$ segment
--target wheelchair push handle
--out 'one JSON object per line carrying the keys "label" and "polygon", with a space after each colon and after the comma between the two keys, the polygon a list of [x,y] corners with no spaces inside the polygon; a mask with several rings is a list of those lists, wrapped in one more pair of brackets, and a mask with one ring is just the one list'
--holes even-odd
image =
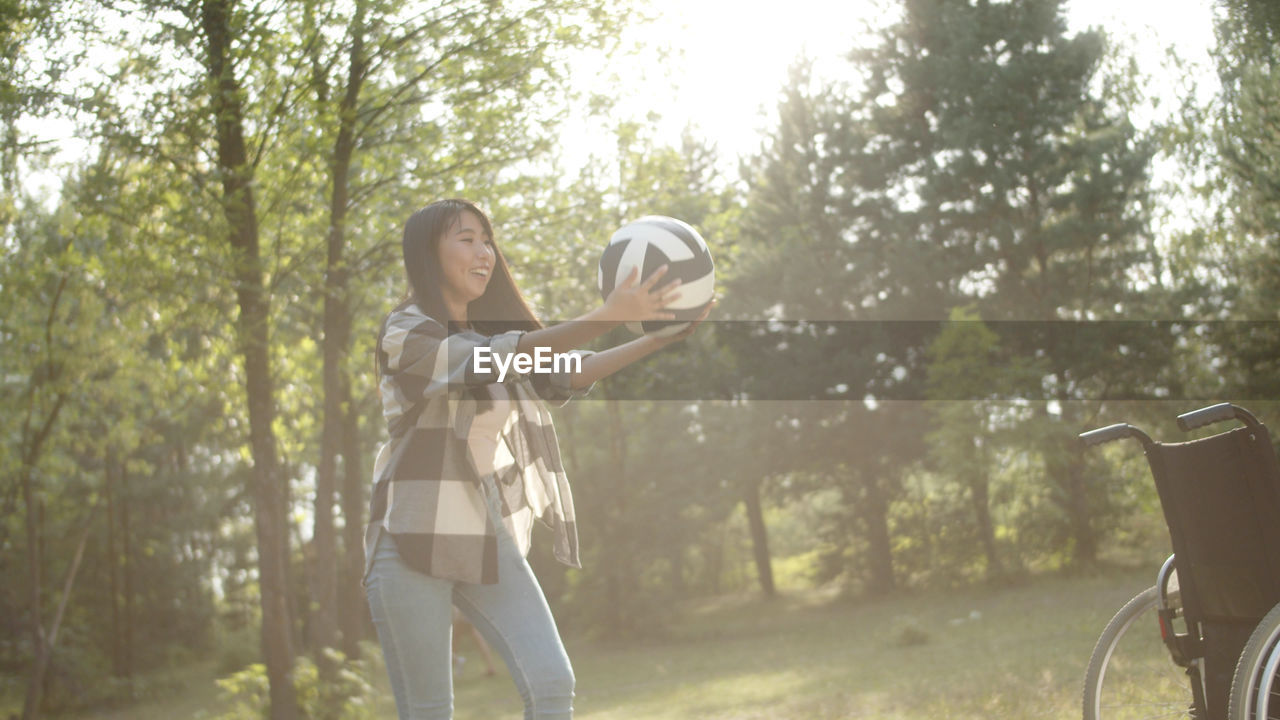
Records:
{"label": "wheelchair push handle", "polygon": [[1232,419],[1238,420],[1250,427],[1256,427],[1261,424],[1253,414],[1245,409],[1228,402],[1217,404],[1182,414],[1177,417],[1178,427],[1185,432],[1208,425]]}
{"label": "wheelchair push handle", "polygon": [[1130,437],[1138,439],[1145,446],[1152,444],[1153,440],[1145,433],[1136,427],[1127,423],[1120,423],[1081,433],[1078,437],[1088,446],[1094,446]]}

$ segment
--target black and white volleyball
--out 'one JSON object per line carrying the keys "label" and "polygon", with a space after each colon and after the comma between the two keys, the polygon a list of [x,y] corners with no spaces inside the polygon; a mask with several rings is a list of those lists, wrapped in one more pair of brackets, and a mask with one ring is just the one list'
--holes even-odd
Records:
{"label": "black and white volleyball", "polygon": [[707,244],[698,232],[689,224],[671,217],[650,215],[628,223],[615,232],[603,252],[599,263],[598,286],[603,298],[607,298],[616,286],[622,283],[634,267],[640,267],[639,282],[646,278],[664,264],[670,265],[668,271],[657,283],[658,288],[678,278],[683,281],[678,290],[680,297],[664,309],[675,315],[675,320],[657,320],[626,324],[636,334],[669,335],[677,333],[698,317],[714,296],[714,266]]}

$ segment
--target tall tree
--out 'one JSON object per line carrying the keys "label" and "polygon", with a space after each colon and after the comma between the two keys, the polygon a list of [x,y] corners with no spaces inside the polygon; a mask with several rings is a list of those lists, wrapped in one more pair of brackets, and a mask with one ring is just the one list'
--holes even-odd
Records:
{"label": "tall tree", "polygon": [[994,469],[993,447],[996,433],[992,429],[995,411],[988,398],[1005,396],[1000,390],[1000,377],[1011,371],[999,365],[997,353],[999,336],[978,319],[973,308],[956,307],[952,312],[951,320],[930,344],[927,395],[931,398],[930,409],[936,420],[935,428],[927,439],[936,469],[951,476],[967,493],[971,519],[960,526],[974,528],[984,561],[984,575],[991,580],[1005,574],[1005,563],[997,546],[995,525],[992,516],[991,484],[990,477]]}
{"label": "tall tree", "polygon": [[1226,186],[1228,212],[1222,218],[1230,247],[1237,248],[1217,315],[1228,321],[1217,328],[1218,343],[1231,371],[1231,390],[1240,400],[1274,400],[1280,396],[1279,364],[1280,332],[1276,322],[1275,308],[1280,299],[1280,214],[1280,111],[1273,100],[1280,89],[1280,13],[1274,4],[1255,0],[1223,0],[1220,4],[1224,11],[1217,25],[1218,72],[1223,86],[1217,105],[1215,144],[1220,157],[1219,176]]}
{"label": "tall tree", "polygon": [[208,75],[210,90],[209,108],[216,132],[215,167],[222,184],[220,202],[225,224],[225,239],[232,250],[233,265],[230,280],[236,289],[238,305],[237,339],[243,360],[253,462],[253,475],[250,487],[255,506],[254,519],[258,542],[263,644],[270,687],[271,717],[276,720],[292,720],[299,715],[293,677],[294,644],[286,586],[287,569],[286,480],[280,476],[274,427],[275,395],[270,360],[270,305],[261,250],[258,210],[253,183],[255,168],[246,140],[246,121],[243,45],[237,53],[236,38],[257,28],[245,26],[247,13],[232,0],[202,0],[197,10],[201,58]]}
{"label": "tall tree", "polygon": [[899,440],[920,436],[919,417],[875,402],[875,398],[910,397],[914,380],[904,372],[919,349],[918,329],[877,322],[896,317],[878,303],[898,307],[884,299],[898,290],[905,279],[888,275],[882,262],[864,258],[844,215],[856,196],[840,184],[854,168],[843,165],[859,132],[842,91],[813,79],[809,65],[802,61],[793,67],[778,110],[779,122],[761,154],[743,166],[749,194],[744,221],[741,274],[731,284],[725,310],[728,317],[757,319],[737,326],[729,341],[741,363],[749,398],[792,400],[783,423],[800,423],[797,433],[808,453],[795,468],[838,488],[845,505],[830,533],[836,540],[830,575],[842,575],[872,594],[883,594],[896,587],[888,515],[904,474],[919,452]]}
{"label": "tall tree", "polygon": [[[875,41],[850,53],[859,80],[850,88],[822,87],[800,69],[791,78],[773,141],[753,167],[752,236],[763,249],[760,276],[779,279],[783,294],[759,300],[789,320],[833,320],[841,347],[814,354],[820,363],[838,351],[846,364],[806,378],[829,388],[845,385],[845,396],[924,398],[927,337],[902,321],[946,320],[952,307],[973,302],[982,320],[992,321],[1008,352],[1042,362],[1042,373],[1013,390],[1040,403],[1038,421],[1056,429],[1041,437],[1069,436],[1083,428],[1080,400],[1095,400],[1122,385],[1130,393],[1155,392],[1152,381],[1094,358],[1110,354],[1099,333],[1077,343],[1062,330],[1074,322],[1155,315],[1146,296],[1135,289],[1159,274],[1147,231],[1146,172],[1152,148],[1126,120],[1127,86],[1098,73],[1107,46],[1098,32],[1069,36],[1058,0],[1015,0],[1007,3],[904,0],[902,18],[879,31]],[[1098,550],[1100,502],[1078,452],[1059,453],[1057,441],[1039,447],[1078,561],[1091,562]],[[855,460],[842,477],[878,478],[859,492],[862,513],[889,508],[912,452],[890,461],[884,444]],[[1136,367],[1159,367],[1160,340],[1148,334],[1135,338]],[[901,413],[900,438],[925,432],[918,417]],[[888,523],[864,516],[864,529],[876,534]],[[892,568],[891,558],[878,557],[871,567]],[[883,539],[867,538],[871,548],[890,547]],[[872,321],[861,332],[850,321]]]}
{"label": "tall tree", "polygon": [[[1110,351],[1101,333],[1075,338],[1066,334],[1071,322],[1152,317],[1161,311],[1137,287],[1159,275],[1148,230],[1147,168],[1153,149],[1128,121],[1124,80],[1098,75],[1107,45],[1097,31],[1068,36],[1059,0],[952,3],[910,0],[901,23],[886,30],[882,43],[852,56],[867,70],[853,117],[866,118],[842,166],[848,169],[845,194],[856,199],[845,213],[860,257],[885,271],[889,296],[876,305],[897,315],[944,317],[949,308],[972,299],[983,320],[1039,322],[1038,332],[1019,332],[1021,325],[994,325],[1016,331],[1003,340],[1019,357],[1042,359],[1044,375],[1017,389],[1026,396],[1042,399],[1040,419],[1067,436],[1082,429],[1081,400],[1096,400],[1129,379],[1126,368],[1091,362]],[[1043,447],[1049,483],[1058,489],[1077,560],[1090,563],[1096,556],[1101,529],[1092,520],[1100,514],[1079,451],[1060,453]],[[1134,337],[1143,363],[1155,362],[1168,341],[1148,333]],[[1149,379],[1131,392],[1155,392]]]}
{"label": "tall tree", "polygon": [[[77,405],[78,391],[93,374],[93,354],[86,335],[97,311],[91,294],[87,294],[78,252],[56,229],[58,223],[47,217],[40,223],[28,221],[23,233],[26,242],[7,250],[3,283],[8,306],[2,330],[6,348],[23,348],[22,355],[6,357],[5,404],[15,411],[4,436],[11,439],[5,452],[4,475],[7,518],[14,516],[19,494],[25,538],[27,604],[25,609],[32,654],[22,718],[32,720],[41,712],[45,679],[63,615],[61,607],[50,623],[45,612],[47,545],[47,500],[53,491],[41,477],[64,429],[68,408]],[[63,607],[79,564],[77,560],[63,592]],[[87,526],[87,518],[81,518],[79,526]],[[7,521],[3,529],[6,536],[9,530]]]}

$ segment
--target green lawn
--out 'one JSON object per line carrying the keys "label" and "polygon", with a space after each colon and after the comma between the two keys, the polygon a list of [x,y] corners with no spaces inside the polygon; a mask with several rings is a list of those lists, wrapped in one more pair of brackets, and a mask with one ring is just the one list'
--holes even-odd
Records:
{"label": "green lawn", "polygon": [[[79,720],[197,720],[210,718],[220,707],[220,691],[215,682],[214,661],[208,661],[174,668],[153,674],[143,679],[142,684],[150,688],[149,695],[157,699],[140,702],[136,704],[70,715],[53,716],[61,720],[65,718]],[[11,712],[21,716],[22,700],[20,695],[14,698],[15,703]],[[24,685],[15,689],[23,690]],[[4,719],[9,716],[0,714]]]}
{"label": "green lawn", "polygon": [[[822,718],[1080,718],[1080,688],[1087,659],[1098,634],[1117,608],[1153,580],[1153,572],[1040,579],[1023,587],[969,590],[854,604],[833,602],[820,593],[790,594],[774,602],[729,598],[680,608],[674,641],[611,649],[566,640],[578,679],[577,716],[599,720]],[[457,720],[521,717],[519,699],[508,677],[484,678],[475,667],[458,680],[455,703]],[[908,644],[909,628],[923,630],[923,642]]]}
{"label": "green lawn", "polygon": [[[831,718],[935,719],[940,718],[1080,718],[1080,688],[1087,658],[1102,627],[1121,604],[1153,580],[1154,569],[1138,573],[1117,571],[1086,576],[1040,578],[1020,586],[995,589],[977,588],[856,603],[836,601],[821,591],[787,593],[771,603],[747,596],[704,600],[673,609],[669,638],[615,647],[566,638],[578,679],[576,716],[596,720]],[[501,669],[497,677],[483,677],[480,659],[474,652],[456,682],[455,715],[458,720],[516,720],[522,717],[521,703],[510,679]],[[76,720],[180,720],[211,717],[218,709],[209,667],[192,668],[185,696],[125,710],[76,716]],[[384,676],[378,679],[383,694],[378,717],[396,717]]]}

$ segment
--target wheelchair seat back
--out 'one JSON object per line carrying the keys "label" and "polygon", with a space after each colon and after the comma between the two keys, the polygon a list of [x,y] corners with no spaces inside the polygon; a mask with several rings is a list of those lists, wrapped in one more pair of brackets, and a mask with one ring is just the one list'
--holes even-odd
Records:
{"label": "wheelchair seat back", "polygon": [[1157,443],[1149,449],[1149,461],[1170,533],[1187,622],[1256,624],[1280,599],[1280,467],[1265,426],[1235,428],[1213,436],[1182,443]]}

